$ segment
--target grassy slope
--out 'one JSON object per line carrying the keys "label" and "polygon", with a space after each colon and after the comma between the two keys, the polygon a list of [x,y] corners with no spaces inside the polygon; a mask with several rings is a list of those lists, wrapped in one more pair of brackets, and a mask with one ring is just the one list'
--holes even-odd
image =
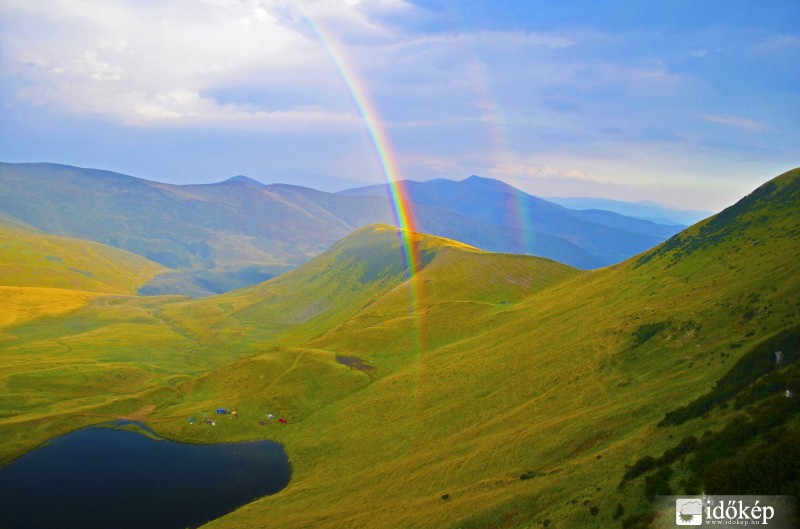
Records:
{"label": "grassy slope", "polygon": [[[280,379],[286,400],[281,409],[308,409],[297,396],[297,381],[284,373],[290,371],[307,375],[311,366],[345,382],[346,394],[353,391],[349,381],[363,379],[336,362],[331,354],[291,348],[293,344],[303,343],[340,324],[405,281],[405,270],[398,235],[392,227],[363,228],[298,270],[264,284],[217,297],[186,301],[177,297],[101,297],[66,315],[44,318],[8,329],[0,348],[5,367],[0,373],[0,385],[3,389],[4,459],[41,441],[55,431],[62,431],[93,420],[134,413],[155,400],[162,407],[195,386],[223,388],[231,370],[222,367],[241,357],[258,354],[245,362],[269,368],[258,379]],[[459,248],[466,255],[492,256],[456,242],[420,235],[415,239],[424,263],[435,263],[439,254],[450,248]],[[522,261],[533,259],[499,255],[492,259],[502,271],[502,260]],[[206,373],[205,380],[180,387],[188,378]],[[570,268],[550,262],[547,267],[569,273]],[[215,401],[230,400],[225,391],[217,392]],[[314,390],[307,400],[319,400]],[[185,389],[162,391],[165,386]],[[101,382],[86,385],[93,377]],[[39,420],[49,416],[48,423]]]}
{"label": "grassy slope", "polygon": [[[43,417],[60,413],[65,395],[74,400],[65,408],[73,413],[86,405],[105,401],[107,392],[136,392],[142,381],[152,376],[144,370],[131,369],[106,358],[101,366],[82,351],[77,351],[62,322],[74,329],[91,326],[92,322],[114,320],[115,314],[106,308],[126,298],[117,296],[134,294],[139,287],[165,268],[128,252],[96,243],[38,233],[5,222],[0,228],[0,302],[0,347],[3,351],[0,372],[0,423],[7,424],[38,420]],[[128,341],[141,344],[143,336],[105,332],[103,343]],[[17,445],[9,429],[3,439],[13,450]],[[115,316],[134,322],[137,315],[126,311]],[[59,431],[57,424],[44,424],[41,431]],[[89,311],[95,319],[84,317]]]}
{"label": "grassy slope", "polygon": [[0,327],[27,321],[42,315],[62,314],[76,309],[100,294],[134,294],[137,288],[165,270],[161,266],[128,252],[96,243],[44,234],[8,225],[0,225],[0,292],[3,302],[0,306]]}
{"label": "grassy slope", "polygon": [[[379,367],[377,378],[357,392],[299,418],[297,423],[268,433],[286,443],[296,471],[291,485],[277,496],[263,499],[213,523],[209,527],[360,527],[531,527],[549,518],[558,527],[611,525],[613,506],[620,502],[630,511],[636,507],[637,493],[616,491],[623,469],[644,453],[659,453],[684,435],[714,428],[715,418],[662,430],[655,426],[664,413],[699,396],[732,365],[741,352],[797,320],[799,282],[796,263],[800,176],[795,170],[717,218],[697,226],[645,258],[566,280],[516,303],[500,305],[457,297],[459,302],[428,296],[421,326],[424,348],[418,349],[413,320],[394,311],[365,313],[342,329],[311,342],[316,349],[360,356]],[[663,323],[661,331],[645,340],[648,324]],[[432,266],[418,280],[436,282]],[[237,389],[243,400],[252,397],[249,388]],[[596,517],[589,513],[590,505],[601,508]]]}
{"label": "grassy slope", "polygon": [[[641,495],[615,489],[625,468],[644,453],[659,453],[682,436],[715,427],[715,415],[677,427],[655,428],[664,413],[705,393],[746,349],[798,320],[797,227],[800,223],[800,171],[779,178],[726,212],[691,229],[656,250],[612,268],[582,273],[542,259],[490,254],[425,236],[420,239],[426,266],[410,285],[404,281],[397,251],[381,251],[395,237],[393,230],[365,230],[310,268],[235,295],[190,302],[166,299],[109,298],[68,316],[12,328],[15,345],[0,348],[4,362],[12,352],[29,365],[43,366],[36,380],[4,375],[3,459],[7,459],[53,433],[155,404],[148,421],[161,435],[199,442],[269,437],[285,443],[295,471],[291,485],[277,495],[257,501],[214,522],[208,527],[528,527],[548,519],[557,527],[610,525],[612,506],[620,502],[631,512]],[[101,366],[129,386],[100,381],[81,396],[56,373],[82,363]],[[243,418],[211,428],[187,425],[185,419],[221,405],[239,407]],[[335,363],[336,354],[358,356],[378,369],[365,373]],[[268,411],[290,417],[286,427],[256,423]],[[407,309],[417,299],[420,318]],[[590,515],[589,506],[600,506],[599,515]]]}
{"label": "grassy slope", "polygon": [[166,270],[161,266],[129,252],[97,243],[76,239],[54,236],[22,229],[0,226],[0,275],[3,286],[45,287],[119,294],[135,294],[137,286]]}
{"label": "grassy slope", "polygon": [[401,247],[395,229],[387,227],[367,227],[358,230],[323,254],[300,268],[264,283],[208,299],[187,301],[165,307],[164,315],[182,325],[203,339],[230,347],[239,344],[246,348],[255,342],[286,343],[280,336],[291,330],[288,343],[297,343],[314,337],[352,316],[376,298],[405,280],[405,268],[401,258]]}

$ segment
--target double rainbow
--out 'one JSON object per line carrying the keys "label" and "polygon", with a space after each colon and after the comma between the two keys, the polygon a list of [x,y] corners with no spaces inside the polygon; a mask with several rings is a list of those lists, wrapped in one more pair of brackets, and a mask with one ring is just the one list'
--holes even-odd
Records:
{"label": "double rainbow", "polygon": [[[408,277],[411,281],[420,269],[420,257],[415,238],[417,231],[414,220],[412,204],[401,178],[392,148],[376,107],[365,89],[361,80],[347,58],[340,43],[300,6],[301,12],[310,27],[326,51],[344,83],[355,106],[363,119],[386,181],[396,225],[400,228],[400,236]],[[414,292],[412,302],[416,310],[418,304],[419,292]]]}

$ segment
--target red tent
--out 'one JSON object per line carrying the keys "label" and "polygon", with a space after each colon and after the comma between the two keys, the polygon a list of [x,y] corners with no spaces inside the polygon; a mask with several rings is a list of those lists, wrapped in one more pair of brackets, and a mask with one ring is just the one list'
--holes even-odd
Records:
{"label": "red tent", "polygon": [[282,418],[281,418],[277,421],[280,423],[284,423],[284,424],[288,422],[286,419]]}

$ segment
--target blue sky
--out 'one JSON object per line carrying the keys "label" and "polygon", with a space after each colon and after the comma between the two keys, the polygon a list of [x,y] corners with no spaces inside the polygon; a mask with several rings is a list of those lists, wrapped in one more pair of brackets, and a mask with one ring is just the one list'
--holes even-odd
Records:
{"label": "blue sky", "polygon": [[383,173],[364,124],[344,82],[308,20],[321,27],[344,56],[376,108],[404,179],[424,180],[438,177],[461,179],[473,174],[498,178],[539,196],[593,196],[630,200],[652,200],[677,207],[717,210],[730,204],[767,179],[800,164],[800,3],[795,1],[641,2],[322,0],[299,3],[282,0],[36,0],[5,0],[0,9],[0,161],[45,161],[112,170],[170,183],[205,183],[242,173],[265,182],[286,182],[332,190],[383,181]]}

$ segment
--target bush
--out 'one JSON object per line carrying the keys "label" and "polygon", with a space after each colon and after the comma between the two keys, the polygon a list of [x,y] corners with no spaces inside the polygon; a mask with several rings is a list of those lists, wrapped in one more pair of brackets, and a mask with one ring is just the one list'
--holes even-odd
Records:
{"label": "bush", "polygon": [[656,467],[657,461],[653,456],[646,455],[635,462],[624,474],[624,480],[629,480],[639,476],[644,473]]}
{"label": "bush", "polygon": [[674,471],[669,467],[663,467],[652,475],[645,478],[645,496],[649,501],[653,501],[656,495],[669,495],[673,492],[668,482],[668,481]]}

